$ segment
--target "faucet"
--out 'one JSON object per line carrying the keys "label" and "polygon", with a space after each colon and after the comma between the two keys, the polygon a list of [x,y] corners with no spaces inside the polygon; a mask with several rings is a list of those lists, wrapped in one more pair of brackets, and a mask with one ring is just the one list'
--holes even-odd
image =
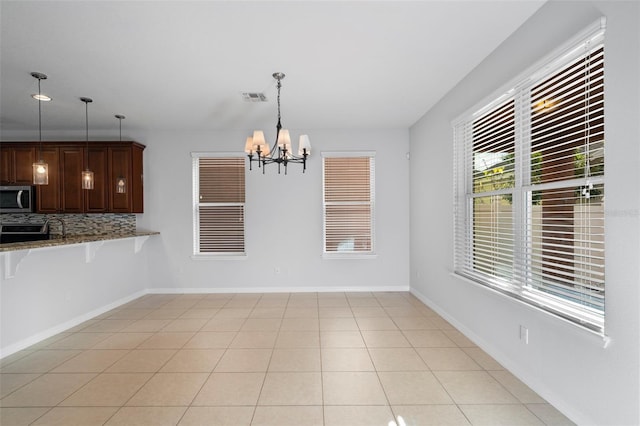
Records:
{"label": "faucet", "polygon": [[50,218],[46,220],[44,225],[43,228],[47,227],[51,221],[59,221],[61,225],[62,234],[62,238],[66,238],[66,223],[60,218]]}

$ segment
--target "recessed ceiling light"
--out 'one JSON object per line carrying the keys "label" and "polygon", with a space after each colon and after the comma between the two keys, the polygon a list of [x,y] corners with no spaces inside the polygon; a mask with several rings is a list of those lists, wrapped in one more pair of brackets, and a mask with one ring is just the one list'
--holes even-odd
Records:
{"label": "recessed ceiling light", "polygon": [[52,100],[52,98],[46,95],[42,94],[33,94],[30,96],[35,99],[41,101],[47,101],[47,102]]}

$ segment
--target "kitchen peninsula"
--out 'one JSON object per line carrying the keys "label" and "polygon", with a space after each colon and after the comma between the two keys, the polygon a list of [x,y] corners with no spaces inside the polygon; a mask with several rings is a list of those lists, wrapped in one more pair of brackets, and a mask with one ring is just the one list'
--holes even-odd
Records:
{"label": "kitchen peninsula", "polygon": [[46,240],[32,241],[0,244],[0,253],[24,250],[30,250],[42,248],[49,248],[75,244],[79,244],[101,242],[112,240],[131,238],[141,238],[160,234],[156,231],[135,231],[130,233],[118,234],[88,235],[78,235],[63,237],[56,237]]}
{"label": "kitchen peninsula", "polygon": [[4,357],[65,331],[147,293],[149,269],[148,244],[161,244],[159,232],[150,231],[135,231],[128,233],[93,235],[78,235],[47,240],[4,244],[0,245],[0,327],[0,357]]}

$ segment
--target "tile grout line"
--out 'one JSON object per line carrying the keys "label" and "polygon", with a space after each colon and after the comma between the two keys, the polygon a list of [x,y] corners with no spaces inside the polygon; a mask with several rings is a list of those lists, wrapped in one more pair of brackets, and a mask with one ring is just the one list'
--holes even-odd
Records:
{"label": "tile grout line", "polygon": [[[268,360],[266,368],[260,389],[257,395],[257,398],[254,405],[252,414],[251,419],[249,424],[252,424],[255,418],[255,415],[257,411],[260,399],[262,395],[266,381],[267,376],[269,369],[273,356],[274,349],[280,332],[281,322],[276,335],[276,337],[273,343],[273,347],[271,349],[271,353]],[[246,324],[246,322],[250,316],[250,313],[247,318],[243,324]],[[255,305],[254,307],[251,312],[255,309]],[[285,307],[285,313],[286,311],[286,305]],[[263,296],[261,296],[260,301]],[[288,305],[288,298],[287,303]],[[284,318],[284,312],[283,315]]]}
{"label": "tile grout line", "polygon": [[[385,388],[383,384],[379,373],[378,368],[375,363],[371,354],[371,349],[367,343],[365,339],[359,324],[356,317],[356,323],[358,327],[361,337],[365,345],[366,350],[374,370],[378,383],[387,403],[387,407],[393,418],[393,423],[389,423],[389,426],[396,426],[396,416],[391,404],[389,397]],[[385,309],[385,314],[387,314],[387,318],[389,318],[387,313]],[[378,303],[380,302],[375,298]]]}

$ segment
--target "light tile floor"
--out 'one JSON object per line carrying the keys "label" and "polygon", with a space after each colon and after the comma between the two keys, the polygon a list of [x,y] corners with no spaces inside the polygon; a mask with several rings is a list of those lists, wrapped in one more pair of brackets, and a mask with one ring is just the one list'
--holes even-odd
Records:
{"label": "light tile floor", "polygon": [[3,426],[26,425],[226,425],[367,426],[444,425],[570,425],[570,421],[429,308],[408,293],[382,293],[200,294],[176,295],[148,295],[106,313],[0,361],[0,422]]}

